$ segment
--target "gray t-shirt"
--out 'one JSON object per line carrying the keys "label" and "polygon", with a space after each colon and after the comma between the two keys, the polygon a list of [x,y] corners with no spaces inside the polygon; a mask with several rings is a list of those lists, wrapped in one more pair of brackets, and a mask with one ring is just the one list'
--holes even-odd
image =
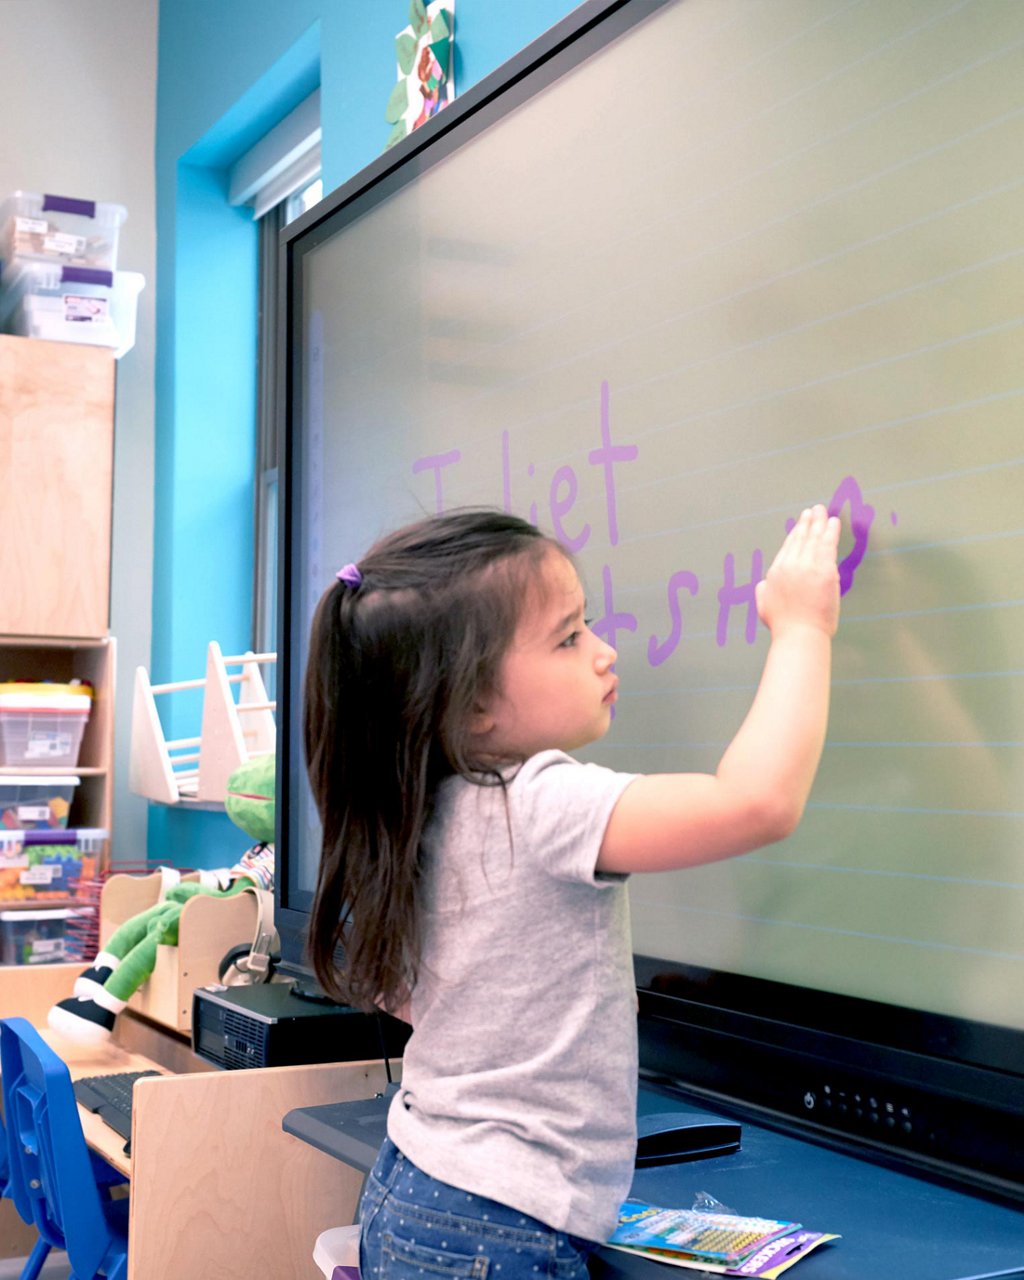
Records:
{"label": "gray t-shirt", "polygon": [[609,816],[633,776],[578,762],[559,751],[545,751],[527,761],[503,790],[451,778],[444,784],[424,844],[423,957],[409,1012],[414,1029],[404,1055],[402,1085],[389,1111],[388,1134],[405,1155],[430,1176],[511,1206],[573,1235],[603,1242],[611,1232],[631,1183],[636,1139],[635,1116],[637,1076],[636,1005],[625,878],[598,876],[595,865]]}

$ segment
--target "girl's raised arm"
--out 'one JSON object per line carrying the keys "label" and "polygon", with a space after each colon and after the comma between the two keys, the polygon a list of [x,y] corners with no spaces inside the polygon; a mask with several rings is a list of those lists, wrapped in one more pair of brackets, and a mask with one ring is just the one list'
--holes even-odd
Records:
{"label": "girl's raised arm", "polygon": [[821,506],[802,512],[756,592],[758,613],[771,632],[770,647],[755,699],[740,729],[722,757],[715,774],[664,774],[639,777],[626,788],[611,815],[598,859],[598,870],[619,873],[671,870],[730,857],[782,839],[794,830],[802,815],[824,745],[828,713],[832,642],[839,616],[839,581],[837,563],[840,523]]}

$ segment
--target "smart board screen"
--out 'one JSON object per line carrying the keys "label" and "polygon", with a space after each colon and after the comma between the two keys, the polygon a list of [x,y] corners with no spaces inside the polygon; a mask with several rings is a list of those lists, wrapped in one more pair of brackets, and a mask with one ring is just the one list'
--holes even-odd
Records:
{"label": "smart board screen", "polygon": [[[1024,6],[1005,0],[939,4],[934,0],[677,0],[647,17],[513,107],[499,102],[463,144],[353,199],[301,262],[303,411],[295,634],[299,651],[314,602],[340,564],[357,558],[379,533],[423,512],[481,502],[508,507],[552,530],[579,558],[595,629],[617,646],[620,696],[611,733],[583,756],[628,771],[712,770],[750,704],[768,640],[753,611],[753,587],[800,509],[821,500],[843,515],[843,600],[828,743],[804,822],[789,841],[721,865],[631,881],[635,949],[646,955],[1024,1029],[1024,443],[1021,427],[1024,180],[1013,157],[1024,155]],[[317,851],[312,833],[303,850],[297,883],[312,887]]]}

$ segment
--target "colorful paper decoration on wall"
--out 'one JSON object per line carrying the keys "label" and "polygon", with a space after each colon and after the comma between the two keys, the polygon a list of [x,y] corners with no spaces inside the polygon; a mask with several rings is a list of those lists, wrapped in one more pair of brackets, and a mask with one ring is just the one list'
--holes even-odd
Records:
{"label": "colorful paper decoration on wall", "polygon": [[454,0],[433,0],[426,4],[421,0],[410,0],[410,24],[396,36],[397,82],[388,100],[385,117],[392,128],[385,145],[387,150],[454,99],[453,45]]}

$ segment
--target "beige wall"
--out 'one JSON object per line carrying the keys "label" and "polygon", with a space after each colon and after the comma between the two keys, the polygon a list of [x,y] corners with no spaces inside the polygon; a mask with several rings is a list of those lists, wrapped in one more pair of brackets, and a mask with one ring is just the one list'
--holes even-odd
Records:
{"label": "beige wall", "polygon": [[114,801],[114,858],[136,860],[145,856],[147,805],[127,790],[131,690],[134,667],[149,664],[151,625],[155,299],[155,180],[154,157],[158,0],[0,0],[0,200],[16,190],[47,192],[121,204],[129,211],[120,238],[118,266],[144,274],[147,284],[140,297],[136,345],[118,364],[115,448],[111,631],[118,640],[118,699]]}

